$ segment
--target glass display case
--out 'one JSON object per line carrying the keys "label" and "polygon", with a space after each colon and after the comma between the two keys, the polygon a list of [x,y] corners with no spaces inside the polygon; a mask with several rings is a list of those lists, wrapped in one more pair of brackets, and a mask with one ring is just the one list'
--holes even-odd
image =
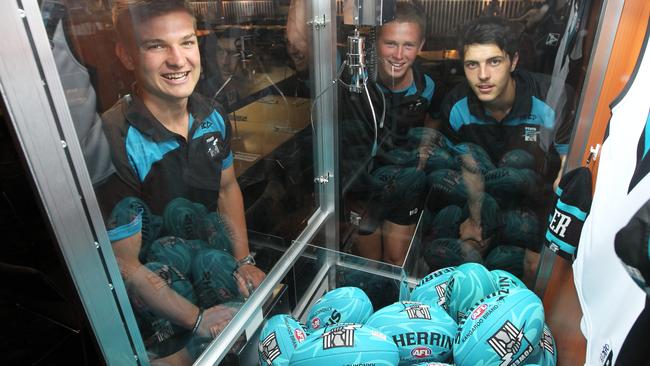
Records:
{"label": "glass display case", "polygon": [[[422,277],[438,269],[473,262],[511,272],[541,296],[553,264],[543,243],[559,177],[577,164],[587,142],[575,139],[590,129],[584,93],[595,93],[589,67],[607,54],[606,48],[592,51],[603,5],[602,1],[484,0],[357,1],[347,0],[162,1],[140,12],[120,9],[121,0],[11,0],[0,4],[2,34],[0,78],[9,124],[33,178],[36,191],[107,364],[258,364],[258,337],[265,319],[275,314],[289,314],[305,322],[309,307],[329,290],[350,285],[364,289],[376,309],[405,298]],[[518,47],[487,41],[496,53],[484,60],[479,38],[462,26],[477,19],[508,19],[508,43],[514,33]],[[467,35],[459,50],[457,37]]]}

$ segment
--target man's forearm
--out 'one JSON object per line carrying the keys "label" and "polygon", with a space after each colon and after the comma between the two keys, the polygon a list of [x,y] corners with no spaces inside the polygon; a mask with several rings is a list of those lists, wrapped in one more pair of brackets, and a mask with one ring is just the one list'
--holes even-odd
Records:
{"label": "man's forearm", "polygon": [[228,225],[229,231],[233,245],[233,254],[236,259],[240,260],[249,254],[248,240],[244,213],[243,198],[238,185],[230,185],[226,188],[222,188],[219,197],[218,205],[220,213]]}
{"label": "man's forearm", "polygon": [[477,224],[481,224],[481,204],[484,191],[484,181],[476,162],[470,155],[464,155],[462,158],[464,167],[465,166],[469,168],[462,168],[463,181],[467,190],[469,214],[470,218]]}
{"label": "man's forearm", "polygon": [[141,233],[113,242],[112,247],[122,276],[130,296],[157,315],[185,328],[191,329],[195,324],[199,309],[168,286],[167,283],[156,274],[140,263],[138,256],[141,245]]}
{"label": "man's forearm", "polygon": [[135,296],[139,300],[156,315],[182,327],[191,330],[194,326],[199,312],[199,308],[171,289],[163,279],[143,265],[141,265],[131,273],[128,278],[127,287],[131,296]]}
{"label": "man's forearm", "polygon": [[560,181],[564,171],[566,160],[566,155],[561,155],[560,157],[561,161],[561,165],[559,169],[558,173],[553,184],[553,189],[554,191],[558,188],[559,184]]}
{"label": "man's forearm", "polygon": [[434,130],[438,130],[440,127],[440,120],[434,120],[431,116],[427,114],[424,123],[424,127],[432,129],[432,133],[424,133],[417,149],[418,155],[418,160],[417,169],[423,170],[425,166],[429,156],[433,151],[432,147],[434,136]]}

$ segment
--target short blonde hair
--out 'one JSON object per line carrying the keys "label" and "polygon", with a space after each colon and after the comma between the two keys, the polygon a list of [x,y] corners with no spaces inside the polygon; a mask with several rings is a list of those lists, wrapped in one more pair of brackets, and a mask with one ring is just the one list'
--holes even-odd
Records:
{"label": "short blonde hair", "polygon": [[[425,16],[424,11],[414,4],[410,2],[397,2],[395,12],[395,18],[389,22],[406,23],[414,23],[418,25],[420,29],[420,33],[421,39],[427,38],[425,36],[427,21]],[[381,27],[379,27],[379,32],[381,32]]]}

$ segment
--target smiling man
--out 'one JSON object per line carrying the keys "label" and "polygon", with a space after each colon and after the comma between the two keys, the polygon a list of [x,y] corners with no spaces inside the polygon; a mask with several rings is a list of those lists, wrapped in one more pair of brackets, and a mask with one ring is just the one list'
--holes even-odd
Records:
{"label": "smiling man", "polygon": [[[476,20],[466,25],[460,35],[458,49],[466,76],[466,81],[452,89],[445,98],[441,106],[443,132],[455,143],[468,142],[478,145],[487,153],[495,166],[499,166],[506,153],[516,150],[532,157],[534,161],[530,167],[543,180],[538,195],[524,202],[507,202],[508,207],[500,208],[527,209],[537,212],[540,223],[546,223],[545,216],[551,202],[552,186],[557,184],[568,149],[572,125],[572,95],[564,87],[558,99],[566,102],[563,108],[555,108],[548,95],[552,80],[550,76],[529,72],[516,67],[519,59],[518,48],[522,29],[513,23],[498,17],[485,17]],[[465,183],[468,187],[470,217],[460,226],[460,238],[475,243],[483,253],[488,249],[488,238],[483,237],[480,214],[480,203],[482,199],[484,184],[483,177],[478,172],[476,162],[461,150],[456,152],[463,158]],[[519,243],[526,248],[526,276],[530,285],[534,275],[542,238],[537,242]]]}
{"label": "smiling man", "polygon": [[[112,159],[117,171],[109,180],[97,188],[97,196],[107,223],[109,238],[134,309],[143,308],[155,319],[146,321],[136,313],[139,324],[147,323],[154,330],[140,328],[151,358],[164,358],[168,364],[191,364],[188,353],[181,351],[191,336],[210,337],[221,331],[232,317],[234,310],[222,305],[208,305],[204,311],[200,309],[191,288],[181,296],[170,279],[144,265],[142,259],[147,257],[143,238],[151,232],[148,212],[162,217],[172,201],[187,200],[220,214],[226,222],[232,241],[232,254],[238,262],[234,273],[226,273],[227,278],[234,275],[238,282],[240,293],[245,297],[263,280],[264,274],[257,268],[249,252],[241,192],[235,177],[232,154],[229,148],[231,133],[229,122],[216,106],[208,102],[194,91],[201,71],[200,56],[195,29],[195,20],[188,5],[183,0],[119,0],[114,2],[113,19],[118,38],[116,53],[123,65],[134,73],[136,82],[132,94],[124,97],[102,115],[104,127],[111,149]],[[120,215],[119,209],[127,199],[143,202],[135,214]],[[180,222],[177,215],[165,215],[165,234],[171,235],[175,219],[180,227],[188,222]],[[159,324],[169,321],[171,326],[159,328]],[[180,273],[180,280],[191,277],[186,273]]]}
{"label": "smiling man", "polygon": [[[418,164],[417,155],[418,143],[414,144],[411,134],[414,128],[421,128],[430,122],[428,118],[432,107],[437,111],[439,106],[435,97],[438,91],[432,78],[423,72],[417,60],[425,41],[426,20],[422,11],[410,2],[397,2],[394,19],[378,28],[376,40],[376,62],[377,78],[375,82],[368,80],[365,93],[350,93],[341,97],[343,120],[341,139],[341,147],[344,193],[352,211],[351,215],[360,217],[356,248],[361,256],[402,266],[414,232],[415,225],[421,213],[425,174]],[[369,104],[368,99],[372,100],[373,110]],[[406,155],[407,159],[395,158]]]}
{"label": "smiling man", "polygon": [[[379,30],[379,35],[377,43],[378,63],[378,74],[381,84],[390,90],[396,92],[408,88],[415,80],[415,75],[412,67],[424,44],[424,23],[417,17],[402,10],[402,13],[397,12],[397,14],[402,16],[382,26]],[[412,11],[416,11],[414,7]]]}

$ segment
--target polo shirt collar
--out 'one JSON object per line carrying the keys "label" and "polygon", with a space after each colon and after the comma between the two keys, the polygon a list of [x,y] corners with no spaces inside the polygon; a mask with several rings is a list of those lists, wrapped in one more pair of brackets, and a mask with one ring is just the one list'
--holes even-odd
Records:
{"label": "polo shirt collar", "polygon": [[[127,121],[141,132],[147,135],[156,141],[166,141],[175,137],[176,135],[164,127],[162,123],[156,119],[144,103],[141,98],[134,94],[130,94],[125,97],[126,107],[124,114]],[[194,126],[197,125],[196,121],[202,121],[209,116],[212,108],[195,92],[190,95],[188,102],[188,109],[195,121]]]}
{"label": "polo shirt collar", "polygon": [[419,58],[416,58],[416,61],[411,65],[411,69],[413,77],[412,83],[408,87],[398,90],[391,90],[386,86],[378,79],[377,84],[382,92],[386,93],[397,94],[407,94],[404,96],[418,95],[419,91],[423,89],[423,75],[420,71],[419,66]]}
{"label": "polo shirt collar", "polygon": [[[518,70],[515,70],[512,75],[516,82],[515,99],[511,110],[504,119],[505,120],[527,116],[532,112],[532,91],[528,81],[527,82]],[[468,105],[471,113],[485,121],[488,117],[482,104],[469,85],[467,85],[469,90],[468,97]]]}

